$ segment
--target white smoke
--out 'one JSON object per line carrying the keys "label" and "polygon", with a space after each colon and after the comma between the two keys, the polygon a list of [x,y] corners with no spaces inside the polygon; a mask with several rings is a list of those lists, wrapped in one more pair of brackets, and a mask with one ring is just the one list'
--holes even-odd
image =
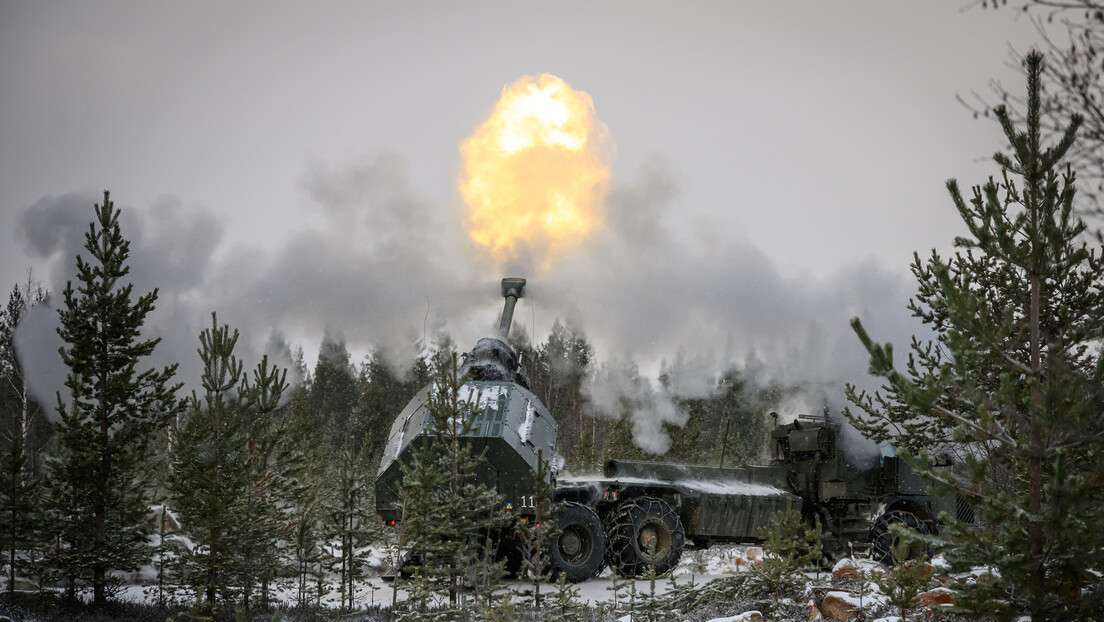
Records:
{"label": "white smoke", "polygon": [[604,362],[588,376],[588,381],[583,388],[597,414],[619,419],[624,412],[628,416],[635,444],[649,453],[660,454],[666,453],[670,446],[670,437],[665,429],[666,425],[683,426],[689,417],[677,406],[676,397],[664,385],[654,386],[648,378],[641,376],[636,364],[629,360],[616,358]]}
{"label": "white smoke", "polygon": [[[354,352],[383,351],[401,369],[445,325],[461,350],[492,333],[501,303],[498,281],[502,276],[528,276],[527,294],[514,317],[539,342],[559,317],[587,335],[598,359],[585,389],[597,410],[615,416],[628,411],[637,445],[659,455],[670,447],[666,427],[684,425],[687,416],[677,408],[678,398],[705,397],[725,371],[736,369],[753,382],[808,387],[807,411],[817,415],[826,405],[837,414],[843,404],[842,387],[847,380],[866,386],[867,356],[847,322],[858,314],[876,338],[903,343],[917,328],[904,306],[912,286],[906,275],[887,272],[872,261],[844,268],[826,280],[783,275],[754,241],[704,220],[680,217],[676,179],[660,159],[643,166],[633,181],[615,186],[606,204],[607,226],[546,273],[504,274],[473,247],[461,228],[459,207],[429,203],[410,185],[402,157],[384,154],[339,165],[311,165],[300,185],[304,208],[317,216],[314,226],[284,240],[245,246],[229,244],[224,224],[214,211],[169,198],[148,206],[131,206],[121,193],[113,197],[123,210],[123,235],[132,241],[131,274],[137,293],[159,288],[157,309],[148,320],[146,334],[163,339],[150,365],[181,362],[180,378],[194,389],[199,373],[197,333],[210,324],[210,312],[241,330],[240,357],[250,363],[267,351],[289,365],[292,345],[313,349],[328,329],[340,331]],[[30,257],[44,267],[54,306],[69,279],[99,196],[73,194],[44,198],[25,210],[16,236]],[[19,350],[38,398],[51,405],[65,375],[57,355],[56,311],[41,308],[19,327]],[[768,209],[743,204],[735,193],[731,204],[714,206],[716,210]]]}

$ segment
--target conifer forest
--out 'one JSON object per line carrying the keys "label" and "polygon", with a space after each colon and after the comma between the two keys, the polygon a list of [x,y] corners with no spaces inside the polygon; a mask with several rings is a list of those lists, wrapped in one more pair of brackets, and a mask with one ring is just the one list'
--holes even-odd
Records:
{"label": "conifer forest", "polygon": [[[208,246],[175,242],[198,239],[169,199],[157,204],[170,233],[128,213],[134,204],[117,185],[74,209],[77,194],[45,198],[25,211],[15,233],[48,268],[12,283],[0,315],[0,621],[439,621],[744,622],[816,620],[1053,622],[1104,620],[1104,5],[1097,0],[976,0],[961,7],[967,18],[1016,11],[1036,30],[1033,48],[1007,52],[1015,81],[993,79],[990,92],[956,96],[956,112],[984,124],[993,142],[981,176],[934,183],[942,202],[925,207],[953,221],[953,234],[909,251],[906,302],[890,311],[895,281],[880,267],[806,287],[738,237],[730,220],[703,218],[689,244],[673,233],[674,165],[643,162],[637,183],[617,185],[612,128],[630,106],[605,105],[553,73],[527,75],[502,87],[499,100],[460,147],[453,199],[464,206],[449,226],[435,220],[400,158],[383,154],[367,168],[334,173],[318,163],[298,190],[321,205],[320,223],[352,223],[353,235],[309,230],[274,255],[281,279],[248,281],[262,261],[219,248],[214,212],[194,221]],[[777,147],[796,163],[770,201],[803,184],[833,190],[794,149]],[[340,258],[353,237],[396,274],[380,281]],[[893,171],[904,202],[923,147],[901,140]],[[221,292],[206,299],[178,266],[192,262],[221,272]],[[588,304],[514,305],[587,281]],[[897,214],[848,224],[878,248]],[[460,311],[433,317],[418,279],[429,273],[443,294],[431,304]],[[502,277],[502,315],[470,318],[495,300],[476,300]],[[705,361],[681,346],[688,335],[725,355]],[[333,278],[336,289],[364,288],[335,304],[319,283]],[[381,186],[388,198],[357,217],[367,195]],[[283,333],[283,320],[309,314],[308,329]],[[375,329],[345,338],[350,313]],[[628,313],[612,299],[642,288]],[[185,343],[164,322],[197,327]],[[728,312],[751,327],[725,334]],[[862,124],[881,113],[852,102]],[[777,124],[731,112],[745,126]],[[742,161],[738,177],[755,177],[755,166]],[[777,100],[767,117],[792,114]],[[257,113],[229,114],[244,125]]]}

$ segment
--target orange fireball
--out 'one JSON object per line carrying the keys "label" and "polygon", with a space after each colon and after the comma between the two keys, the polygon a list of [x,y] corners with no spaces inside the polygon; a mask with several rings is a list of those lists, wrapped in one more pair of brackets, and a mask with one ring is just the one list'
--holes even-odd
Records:
{"label": "orange fireball", "polygon": [[602,207],[608,188],[613,148],[606,125],[596,117],[590,95],[573,89],[565,81],[551,74],[524,77],[506,88],[490,117],[461,145],[462,165],[459,189],[467,208],[463,224],[474,242],[489,249],[502,262],[517,262],[547,270],[558,253],[578,243],[602,224]]}

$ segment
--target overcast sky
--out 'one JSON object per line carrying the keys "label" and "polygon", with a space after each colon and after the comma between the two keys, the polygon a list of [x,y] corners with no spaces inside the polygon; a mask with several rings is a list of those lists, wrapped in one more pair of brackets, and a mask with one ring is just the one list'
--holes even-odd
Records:
{"label": "overcast sky", "polygon": [[325,330],[343,335],[357,352],[386,346],[398,360],[428,325],[445,323],[463,349],[494,325],[502,270],[473,247],[460,229],[459,145],[486,118],[504,87],[523,76],[549,72],[588,94],[617,147],[606,227],[548,273],[528,275],[532,297],[519,307],[518,321],[542,339],[558,317],[576,322],[598,346],[600,359],[638,360],[649,374],[681,352],[702,374],[753,359],[769,363],[777,376],[810,379],[832,386],[863,371],[866,360],[846,321],[862,315],[879,339],[903,340],[911,330],[902,306],[913,288],[907,267],[914,250],[947,249],[961,227],[943,184],[950,177],[972,186],[997,171],[987,157],[1004,145],[995,123],[975,119],[954,97],[987,90],[993,78],[1022,89],[1018,74],[1008,66],[1009,46],[1026,51],[1034,37],[1032,26],[1013,11],[963,10],[967,1],[459,3],[453,2],[2,2],[0,8],[0,283],[11,287],[30,269],[54,291],[62,289],[100,193],[106,188],[127,214],[123,234],[133,240],[136,285],[162,288],[156,320],[169,352],[194,358],[195,336],[213,311],[241,328],[257,352],[275,334],[314,352]]}

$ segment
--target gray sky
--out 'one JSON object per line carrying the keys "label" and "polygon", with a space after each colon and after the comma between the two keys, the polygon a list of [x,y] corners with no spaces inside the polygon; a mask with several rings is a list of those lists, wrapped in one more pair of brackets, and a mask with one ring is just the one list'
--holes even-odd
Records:
{"label": "gray sky", "polygon": [[528,274],[532,299],[519,306],[518,321],[542,339],[556,318],[572,318],[598,345],[600,358],[636,359],[648,376],[681,351],[694,374],[759,359],[778,377],[811,379],[833,387],[865,370],[865,358],[846,321],[861,314],[879,339],[903,340],[912,330],[902,307],[912,289],[907,267],[913,250],[947,249],[961,227],[943,185],[951,176],[970,186],[997,171],[986,157],[1004,145],[995,123],[973,120],[954,95],[986,90],[993,78],[1022,89],[1017,73],[1007,66],[1009,44],[1024,51],[1033,39],[1032,27],[1012,11],[963,10],[965,1],[461,3],[445,2],[177,2],[2,2],[0,6],[0,230],[0,284],[13,285],[31,269],[59,292],[103,188],[128,212],[123,234],[135,240],[135,282],[163,292],[155,326],[166,337],[166,348],[194,358],[195,336],[214,310],[243,329],[244,338],[258,352],[275,332],[312,351],[326,329],[344,335],[356,351],[387,346],[399,360],[425,325],[444,322],[464,349],[493,324],[502,272],[475,249],[460,230],[459,145],[491,111],[503,87],[524,75],[552,72],[591,96],[616,145],[608,227],[547,274]]}

